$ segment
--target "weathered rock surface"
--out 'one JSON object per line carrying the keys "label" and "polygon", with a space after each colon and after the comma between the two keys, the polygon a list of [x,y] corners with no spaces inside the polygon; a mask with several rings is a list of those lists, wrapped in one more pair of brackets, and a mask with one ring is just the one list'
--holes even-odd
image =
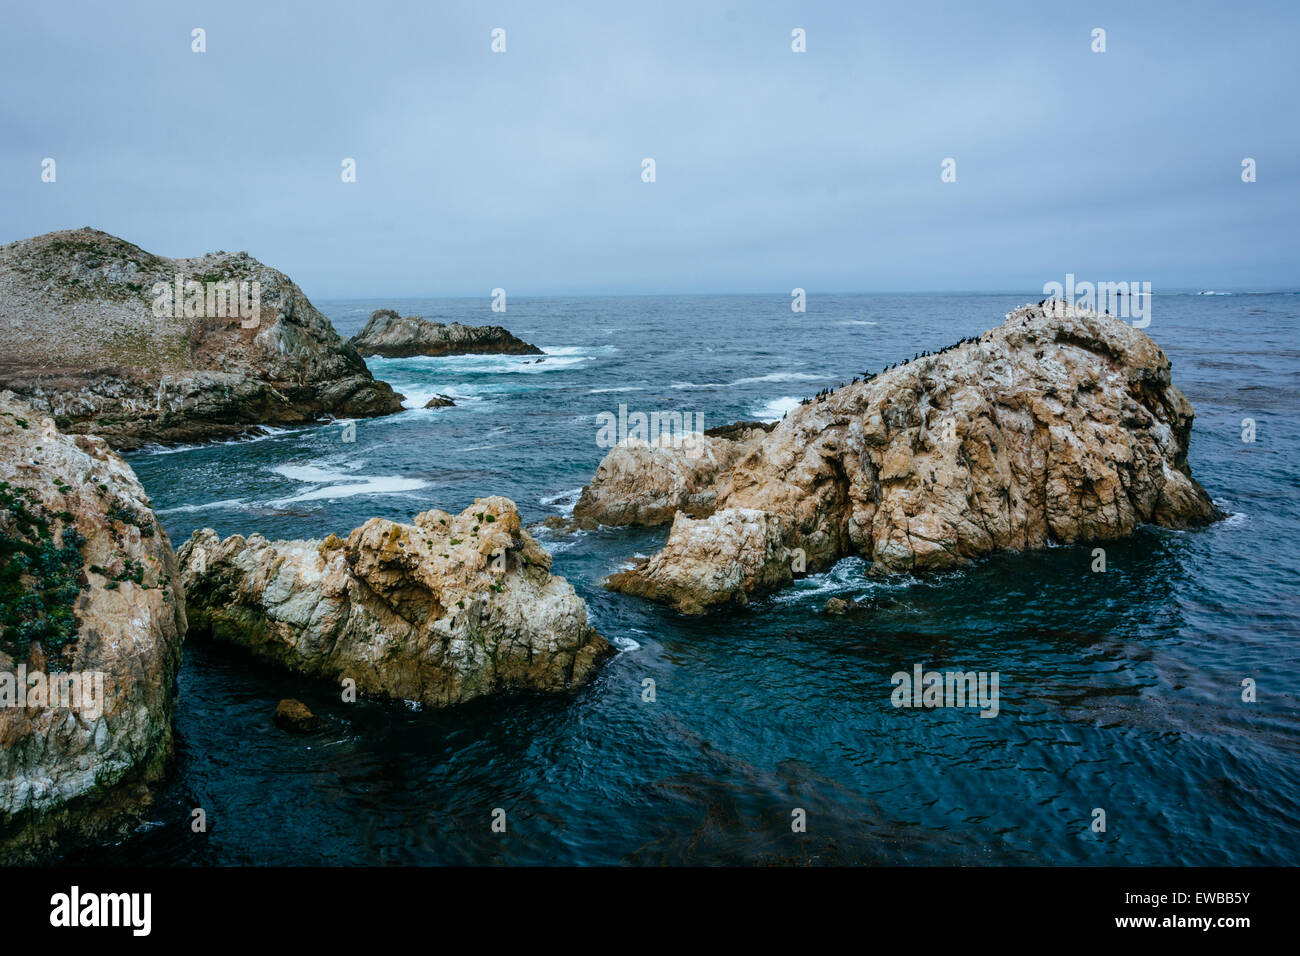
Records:
{"label": "weathered rock surface", "polygon": [[[296,425],[327,417],[354,418],[400,412],[402,398],[372,376],[364,362],[289,278],[241,252],[168,260],[105,233],[85,228],[52,233],[0,246],[0,383],[52,417],[64,432],[100,434],[115,448],[132,449],[151,442],[188,442],[237,436],[254,424]],[[201,284],[182,296],[182,307],[193,292],[191,317],[155,316],[156,282],[174,288],[176,276]],[[252,282],[258,282],[257,317],[245,318],[209,292],[226,281],[248,284],[247,304],[252,307]]]}
{"label": "weathered rock surface", "polygon": [[[974,339],[829,393],[796,409],[733,464],[689,486],[694,515],[679,506],[665,548],[636,568],[610,576],[607,586],[673,604],[688,614],[746,600],[749,594],[786,585],[800,570],[820,571],[847,554],[865,557],[873,574],[954,568],[990,552],[1122,537],[1147,523],[1179,528],[1204,524],[1220,516],[1186,464],[1194,409],[1171,382],[1169,359],[1146,334],[1115,318],[1082,311],[1060,315],[1032,305],[1010,313],[1003,325]],[[665,451],[637,458],[616,448],[598,470],[596,500],[619,498],[623,515],[661,515],[679,483],[664,476],[690,473],[690,463],[664,461]],[[606,519],[621,514],[611,503],[600,512]]]}
{"label": "weathered rock surface", "polygon": [[442,394],[438,394],[433,397],[425,404],[424,408],[431,408],[454,407],[456,403],[452,398]]}
{"label": "weathered rock surface", "polygon": [[457,517],[435,509],[419,514],[411,526],[377,518],[352,531],[345,542],[333,534],[323,540],[272,542],[258,535],[220,539],[211,529],[198,530],[179,551],[192,633],[243,646],[259,657],[302,673],[335,680],[353,679],[362,693],[441,706],[512,688],[558,691],[589,681],[612,647],[588,625],[585,604],[564,579],[549,574],[550,556],[521,526],[515,504],[504,497],[481,498]]}
{"label": "weathered rock surface", "polygon": [[[133,471],[99,437],[62,435],[48,417],[5,392],[0,393],[0,863],[43,860],[67,840],[113,837],[149,799],[148,785],[161,777],[171,749],[175,678],[187,621],[174,551]],[[59,672],[78,679],[71,694],[51,693],[47,679]]]}
{"label": "weathered rock surface", "polygon": [[296,699],[281,699],[273,715],[273,720],[278,727],[292,733],[310,733],[319,729],[321,722],[306,705]]}
{"label": "weathered rock surface", "polygon": [[519,339],[501,326],[466,326],[456,322],[446,324],[429,321],[417,316],[401,317],[393,310],[376,310],[360,333],[350,343],[364,356],[376,355],[390,358],[468,354],[491,354],[542,355],[542,350]]}
{"label": "weathered rock surface", "polygon": [[614,447],[601,462],[591,483],[584,487],[573,512],[575,522],[582,528],[610,525],[656,526],[672,521],[677,513],[700,517],[713,513],[717,504],[717,478],[760,442],[770,429],[760,423],[739,423],[706,431],[703,436],[692,436],[685,447],[674,447],[671,436],[664,435],[654,444],[632,438]]}

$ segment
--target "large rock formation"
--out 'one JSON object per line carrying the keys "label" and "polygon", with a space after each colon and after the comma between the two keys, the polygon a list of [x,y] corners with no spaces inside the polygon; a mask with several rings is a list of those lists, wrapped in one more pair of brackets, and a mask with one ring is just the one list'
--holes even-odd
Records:
{"label": "large rock formation", "polygon": [[164,259],[101,231],[87,228],[53,233],[0,246],[0,383],[50,415],[65,432],[99,434],[118,449],[133,449],[150,442],[180,442],[232,437],[258,424],[295,425],[330,417],[365,417],[401,411],[401,397],[373,377],[362,360],[290,279],[243,253],[213,253],[196,258]]}
{"label": "large rock formation", "polygon": [[456,517],[434,509],[416,516],[413,526],[375,518],[352,531],[345,542],[333,535],[321,540],[271,542],[258,535],[220,539],[211,529],[198,530],[179,552],[193,632],[245,647],[261,658],[305,674],[336,680],[352,678],[359,692],[441,706],[512,688],[558,691],[590,680],[599,661],[612,652],[609,644],[588,625],[585,604],[564,579],[549,574],[550,556],[521,526],[514,502],[497,496],[481,499]]}
{"label": "large rock formation", "polygon": [[175,679],[186,622],[183,594],[173,550],[132,470],[97,437],[62,435],[50,419],[5,392],[0,394],[0,863],[42,859],[67,838],[108,838],[117,833],[149,799],[148,785],[160,777],[171,749]]}
{"label": "large rock formation", "polygon": [[686,446],[667,432],[653,443],[631,438],[615,446],[602,461],[592,482],[584,487],[574,510],[574,521],[579,527],[614,526],[654,526],[671,521],[678,512],[693,516],[707,516],[716,509],[717,489],[713,486],[720,474],[731,467],[764,437],[771,427],[760,423],[743,422],[690,436]]}
{"label": "large rock formation", "polygon": [[[1052,313],[1040,306],[1014,310],[1002,326],[969,341],[826,394],[796,409],[707,486],[691,485],[691,503],[714,502],[708,514],[678,508],[665,547],[647,561],[606,581],[614,589],[668,602],[689,614],[747,599],[748,595],[784,585],[802,570],[820,571],[847,554],[866,558],[874,574],[954,568],[990,552],[1122,537],[1144,522],[1179,528],[1211,522],[1219,514],[1186,463],[1194,409],[1171,382],[1169,360],[1146,334],[1117,319],[1091,312]],[[607,485],[625,498],[621,508],[628,515],[664,515],[664,451],[644,460],[644,492],[638,492],[628,453],[618,448],[606,459],[584,498],[607,499]]]}
{"label": "large rock formation", "polygon": [[429,321],[417,316],[400,317],[393,310],[376,310],[366,325],[350,342],[361,355],[393,358],[487,353],[494,354],[542,355],[542,350],[519,339],[501,326],[466,326],[456,322],[446,324]]}

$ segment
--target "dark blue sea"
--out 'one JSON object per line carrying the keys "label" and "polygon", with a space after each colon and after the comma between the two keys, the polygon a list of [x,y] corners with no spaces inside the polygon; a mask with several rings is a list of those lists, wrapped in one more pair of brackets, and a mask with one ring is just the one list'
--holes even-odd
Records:
{"label": "dark blue sea", "polygon": [[[564,695],[515,694],[439,711],[380,701],[343,704],[335,687],[271,670],[234,650],[188,642],[179,682],[176,766],[148,822],[124,843],[77,853],[75,861],[157,864],[929,864],[1196,865],[1294,864],[1300,844],[1300,478],[1300,296],[1293,294],[1155,295],[1148,332],[1172,359],[1174,380],[1197,408],[1190,457],[1193,473],[1230,518],[1190,533],[1151,528],[1107,548],[1107,573],[1092,573],[1090,546],[991,557],[960,573],[867,581],[856,558],[734,613],[697,619],[600,588],[600,578],[661,545],[667,529],[536,533],[619,653],[591,685]],[[376,307],[466,324],[501,324],[546,351],[546,358],[482,356],[369,361],[375,375],[409,397],[407,412],[357,423],[355,443],[343,443],[340,425],[276,432],[259,439],[129,456],[176,547],[198,527],[278,538],[344,534],[373,515],[404,521],[431,506],[458,512],[480,495],[508,495],[530,522],[568,513],[600,460],[596,414],[619,410],[702,412],[707,428],[740,419],[775,419],[805,395],[1000,324],[1006,312],[1042,293],[1008,295],[811,295],[806,314],[792,313],[788,295],[510,299],[506,314],[490,312],[490,299],[318,302],[343,336],[354,334]],[[895,709],[890,675],[919,663],[927,669],[999,672],[1000,715],[986,720],[975,709]],[[270,717],[281,697],[299,697],[328,722],[326,731],[305,739],[277,730]],[[872,599],[871,611],[840,619],[819,613],[831,595]],[[452,395],[456,408],[422,409],[433,393]],[[191,810],[204,808],[209,831],[191,832]],[[507,833],[492,832],[493,809],[507,811]],[[794,809],[806,811],[806,833],[791,832]],[[642,679],[654,678],[657,701],[642,701]],[[1243,418],[1255,421],[1256,441],[1243,442]],[[1242,701],[1245,679],[1255,681],[1257,701]],[[1094,809],[1105,810],[1106,831],[1093,831]]]}

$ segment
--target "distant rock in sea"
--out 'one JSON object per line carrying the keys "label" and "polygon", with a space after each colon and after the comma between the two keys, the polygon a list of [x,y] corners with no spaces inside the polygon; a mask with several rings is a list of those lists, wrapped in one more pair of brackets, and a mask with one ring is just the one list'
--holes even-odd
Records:
{"label": "distant rock in sea", "polygon": [[431,408],[454,407],[456,403],[452,398],[442,394],[437,394],[428,400],[424,408]]}
{"label": "distant rock in sea", "polygon": [[401,396],[371,375],[364,362],[289,278],[244,253],[217,252],[193,258],[166,259],[98,230],[87,228],[52,233],[0,246],[0,388],[8,388],[53,417],[64,432],[98,434],[118,449],[135,449],[146,443],[192,442],[238,436],[254,425],[305,425],[327,417],[367,417],[401,411]]}
{"label": "distant rock in sea", "polygon": [[244,647],[258,657],[302,674],[340,682],[351,677],[358,692],[439,707],[510,689],[559,691],[588,682],[613,648],[588,625],[586,605],[565,580],[549,573],[551,557],[521,526],[515,504],[504,497],[481,498],[457,517],[435,509],[418,515],[410,526],[374,517],[350,533],[346,541],[331,535],[322,540],[270,541],[259,535],[221,539],[210,529],[197,530],[179,552],[192,633]]}
{"label": "distant rock in sea", "polygon": [[432,322],[417,316],[400,317],[395,311],[384,309],[373,312],[367,326],[350,341],[361,355],[392,358],[470,354],[543,355],[542,350],[519,339],[501,326],[466,326],[456,322],[449,324]]}
{"label": "distant rock in sea", "polygon": [[1115,318],[1083,310],[1058,314],[1030,305],[1009,313],[1003,325],[976,338],[829,392],[792,410],[772,431],[725,454],[719,469],[716,441],[704,466],[679,449],[615,448],[607,455],[575,511],[608,523],[639,524],[673,520],[669,538],[660,553],[606,580],[607,587],[670,603],[685,613],[698,613],[789,584],[797,574],[824,570],[842,557],[859,554],[876,574],[957,568],[986,553],[1126,537],[1144,523],[1184,529],[1222,517],[1191,474],[1187,459],[1194,409],[1171,382],[1170,361],[1145,333]]}
{"label": "distant rock in sea", "polygon": [[172,747],[172,717],[186,616],[176,556],[131,468],[98,437],[62,435],[47,415],[21,402],[10,392],[0,392],[0,864],[40,861],[83,839],[116,840],[129,831],[152,796],[150,786],[161,778]]}

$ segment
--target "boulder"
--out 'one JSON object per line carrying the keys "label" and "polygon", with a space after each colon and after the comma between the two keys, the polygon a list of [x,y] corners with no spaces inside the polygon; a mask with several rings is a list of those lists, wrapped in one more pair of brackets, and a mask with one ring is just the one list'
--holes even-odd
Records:
{"label": "boulder", "polygon": [[305,704],[295,699],[282,699],[277,706],[273,718],[276,725],[282,729],[292,733],[311,733],[320,728],[320,721]]}
{"label": "boulder", "polygon": [[588,625],[585,604],[564,579],[550,574],[550,555],[521,527],[515,503],[501,496],[480,499],[458,516],[431,509],[415,517],[413,525],[373,518],[342,539],[332,534],[322,540],[270,541],[259,535],[220,538],[210,529],[196,531],[179,553],[190,615],[191,633],[244,647],[260,658],[299,673],[336,681],[353,680],[361,693],[441,707],[509,689],[559,691],[588,682],[612,647]]}
{"label": "boulder", "polygon": [[706,431],[703,436],[692,436],[688,442],[674,442],[672,435],[663,435],[654,443],[632,438],[619,443],[606,454],[590,483],[583,488],[573,513],[576,524],[589,529],[598,526],[654,526],[672,522],[678,513],[702,518],[713,513],[717,505],[716,483],[720,475],[744,457],[769,431],[760,423],[739,423]]}

